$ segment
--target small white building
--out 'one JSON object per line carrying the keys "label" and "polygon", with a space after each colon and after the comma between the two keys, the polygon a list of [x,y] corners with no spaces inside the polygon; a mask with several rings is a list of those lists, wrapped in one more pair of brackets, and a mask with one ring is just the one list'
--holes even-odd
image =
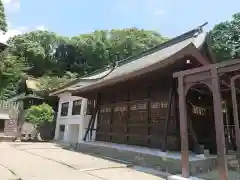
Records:
{"label": "small white building", "polygon": [[[79,83],[79,82],[70,86],[67,85],[65,88],[62,88],[55,91],[50,94],[52,96],[58,96],[59,98],[58,109],[56,123],[55,134],[54,139],[57,141],[62,141],[68,143],[78,143],[82,141],[88,126],[91,116],[93,109],[93,103],[84,98],[76,96],[72,96],[72,94],[66,90],[69,88],[73,88],[82,85],[84,85],[89,82],[83,82]],[[95,132],[92,133],[92,137],[91,140],[89,135],[87,138],[88,141],[94,141],[95,139]],[[96,124],[95,122],[95,126],[96,128]]]}

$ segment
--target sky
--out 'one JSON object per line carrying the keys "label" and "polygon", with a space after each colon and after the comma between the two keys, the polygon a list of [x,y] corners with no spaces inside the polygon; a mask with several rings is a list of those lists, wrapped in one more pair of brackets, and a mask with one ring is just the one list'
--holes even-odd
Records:
{"label": "sky", "polygon": [[154,30],[167,37],[173,37],[192,29],[206,22],[209,22],[205,29],[207,31],[213,27],[213,25],[222,21],[230,20],[232,15],[237,12],[240,12],[240,0],[170,0],[67,0],[1,0],[4,2],[8,25],[9,30],[6,34],[6,38],[36,29],[53,31],[64,36],[74,36],[85,33],[91,32],[95,30],[104,30],[135,27],[143,29]]}

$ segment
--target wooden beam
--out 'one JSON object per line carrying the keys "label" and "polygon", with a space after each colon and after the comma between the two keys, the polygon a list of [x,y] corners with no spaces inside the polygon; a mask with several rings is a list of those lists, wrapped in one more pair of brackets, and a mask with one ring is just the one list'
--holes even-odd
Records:
{"label": "wooden beam", "polygon": [[[197,136],[195,132],[193,127],[192,120],[189,116],[188,114],[187,117],[188,127],[190,134],[191,132],[191,136],[194,143],[194,149],[197,154],[199,154],[200,146],[198,142]],[[197,149],[198,150],[195,149],[196,147]]]}
{"label": "wooden beam", "polygon": [[99,107],[100,102],[99,101],[99,97],[98,97],[94,110],[92,115],[88,124],[87,131],[85,133],[83,140],[86,141],[87,136],[90,130],[92,131],[94,126],[96,117]]}
{"label": "wooden beam", "polygon": [[183,76],[179,76],[181,77],[178,77],[178,82],[179,104],[180,123],[181,145],[181,153],[182,171],[182,176],[186,178],[188,178],[190,174],[189,173],[189,152],[188,137],[187,118],[187,114],[186,116],[187,111],[186,106],[186,98],[185,91],[184,87]]}
{"label": "wooden beam", "polygon": [[173,81],[172,86],[169,92],[168,107],[168,109],[165,121],[164,128],[164,136],[162,150],[163,151],[165,152],[166,150],[167,139],[168,131],[168,124],[171,113],[172,105],[172,101],[174,93],[174,83]]}

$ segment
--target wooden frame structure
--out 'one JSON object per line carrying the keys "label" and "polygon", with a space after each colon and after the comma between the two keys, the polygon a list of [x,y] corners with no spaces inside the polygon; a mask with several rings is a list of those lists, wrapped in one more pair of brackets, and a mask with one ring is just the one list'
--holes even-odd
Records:
{"label": "wooden frame structure", "polygon": [[240,63],[240,59],[219,63],[197,68],[174,73],[173,76],[178,79],[179,108],[180,122],[181,143],[182,161],[182,173],[183,177],[189,177],[189,161],[188,138],[188,125],[187,121],[186,100],[186,95],[189,89],[194,85],[199,84],[203,84],[207,86],[212,91],[213,97],[214,112],[216,132],[216,136],[218,157],[219,175],[219,179],[224,180],[228,180],[228,174],[226,152],[224,133],[224,129],[222,109],[222,102],[221,91],[220,86],[223,84],[231,89],[232,97],[232,102],[233,106],[235,127],[236,135],[236,143],[239,151],[239,134],[240,134],[238,113],[236,91],[235,83],[236,79],[240,78]]}

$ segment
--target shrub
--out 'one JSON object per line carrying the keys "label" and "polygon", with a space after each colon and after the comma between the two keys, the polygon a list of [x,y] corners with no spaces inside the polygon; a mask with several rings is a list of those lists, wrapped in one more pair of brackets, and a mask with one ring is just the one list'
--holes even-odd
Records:
{"label": "shrub", "polygon": [[31,123],[36,127],[34,128],[38,128],[42,125],[47,122],[52,122],[54,118],[54,109],[53,111],[52,107],[45,103],[44,103],[40,105],[34,105],[32,106],[28,109],[27,110],[25,114],[25,120]]}

